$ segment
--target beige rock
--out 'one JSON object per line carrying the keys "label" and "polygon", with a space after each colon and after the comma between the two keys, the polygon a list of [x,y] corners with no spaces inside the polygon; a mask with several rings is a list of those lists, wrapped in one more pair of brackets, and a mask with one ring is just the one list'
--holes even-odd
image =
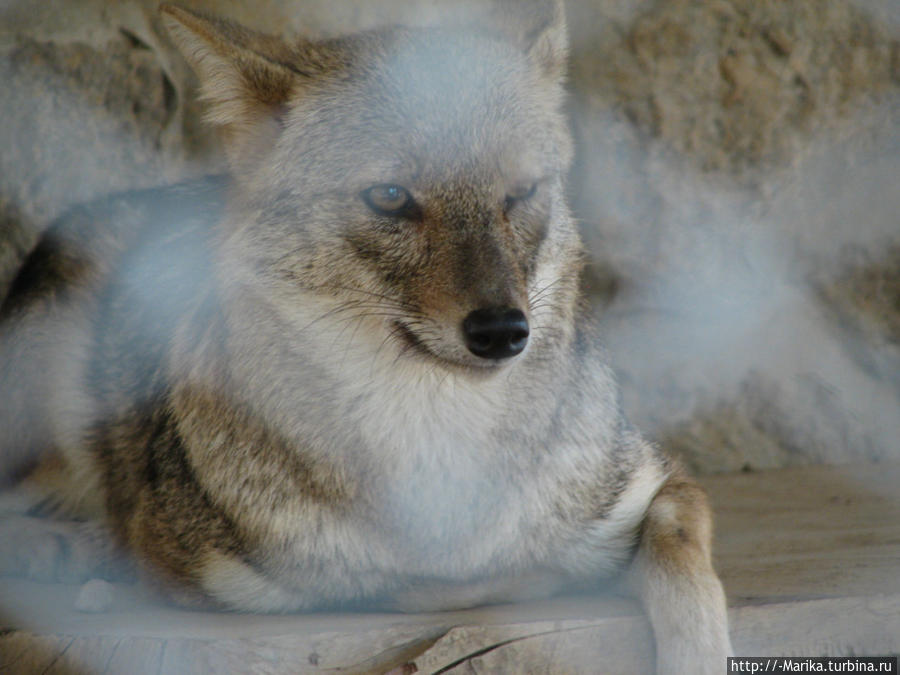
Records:
{"label": "beige rock", "polygon": [[[899,245],[900,176],[900,11],[892,0],[568,0],[572,42],[572,115],[578,140],[577,165],[572,176],[574,204],[595,260],[591,292],[602,315],[605,338],[622,380],[626,407],[635,422],[679,451],[700,471],[896,455],[900,405],[894,279],[900,260],[878,254]],[[157,15],[156,0],[11,1],[0,12],[0,267],[0,296],[43,228],[67,206],[110,192],[153,186],[222,168],[214,133],[202,124],[193,76],[170,44]],[[466,12],[466,4],[442,0],[263,0],[192,0],[183,4],[226,16],[263,30],[321,36],[396,22],[430,23],[443,11]],[[857,251],[857,263],[847,263],[846,250]]]}
{"label": "beige rock", "polygon": [[789,163],[815,130],[833,126],[864,98],[873,98],[899,83],[894,65],[898,48],[897,38],[884,31],[868,15],[846,0],[800,0],[788,3],[777,0],[664,0],[643,4],[632,24],[621,27],[618,39],[606,39],[598,49],[581,52],[571,68],[575,91],[603,105],[619,109],[644,132],[689,156],[704,169],[742,173],[759,166],[777,166]]}

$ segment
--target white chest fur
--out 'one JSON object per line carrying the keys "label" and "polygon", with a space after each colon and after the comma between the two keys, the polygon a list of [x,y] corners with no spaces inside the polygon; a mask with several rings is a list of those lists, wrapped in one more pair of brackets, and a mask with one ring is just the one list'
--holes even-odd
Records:
{"label": "white chest fur", "polygon": [[[501,572],[502,568],[550,565],[550,552],[567,551],[565,568],[601,570],[622,554],[663,474],[644,446],[635,449],[647,456],[633,463],[649,467],[631,476],[608,512],[595,522],[572,488],[605,490],[605,479],[616,470],[610,447],[614,414],[600,399],[595,410],[590,395],[580,397],[588,409],[572,413],[564,433],[550,423],[558,392],[541,388],[550,380],[534,375],[535,366],[524,357],[483,378],[441,369],[419,355],[404,355],[384,345],[384,326],[364,324],[349,331],[345,324],[330,325],[326,309],[310,303],[290,320],[297,328],[299,358],[310,365],[303,380],[289,382],[313,401],[304,409],[282,406],[283,398],[267,397],[278,405],[265,413],[270,420],[279,420],[287,437],[297,438],[330,461],[338,461],[361,489],[351,525],[342,521],[339,532],[331,532],[334,546],[361,552],[356,564],[396,570],[400,574],[456,578]],[[295,520],[293,506],[284,518],[283,534]],[[297,533],[297,550],[308,550],[302,533]]]}

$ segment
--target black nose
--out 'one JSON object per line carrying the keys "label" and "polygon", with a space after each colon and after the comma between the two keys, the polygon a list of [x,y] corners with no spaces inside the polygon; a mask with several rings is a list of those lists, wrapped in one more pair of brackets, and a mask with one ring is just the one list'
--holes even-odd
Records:
{"label": "black nose", "polygon": [[474,310],[465,318],[462,325],[466,346],[476,356],[487,359],[502,359],[514,356],[523,351],[527,343],[529,335],[529,328],[527,320],[523,312],[517,309],[501,307]]}

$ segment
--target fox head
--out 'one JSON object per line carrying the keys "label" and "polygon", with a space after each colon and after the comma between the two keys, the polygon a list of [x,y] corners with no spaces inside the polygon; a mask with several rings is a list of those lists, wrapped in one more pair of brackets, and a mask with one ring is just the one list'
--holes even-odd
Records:
{"label": "fox head", "polygon": [[580,243],[565,202],[564,181],[573,150],[562,106],[567,45],[561,2],[494,0],[436,27],[380,29],[331,40],[288,42],[166,4],[160,8],[174,38],[198,74],[210,121],[221,127],[234,185],[218,247],[232,287],[259,296],[290,325],[292,313],[313,295],[338,307],[353,307],[374,326],[376,340],[452,368],[481,372],[513,361],[571,323],[580,255]]}

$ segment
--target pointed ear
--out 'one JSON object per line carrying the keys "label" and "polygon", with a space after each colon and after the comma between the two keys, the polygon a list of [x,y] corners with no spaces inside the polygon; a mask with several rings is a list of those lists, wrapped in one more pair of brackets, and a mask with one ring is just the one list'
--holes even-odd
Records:
{"label": "pointed ear", "polygon": [[568,41],[563,0],[493,0],[490,4],[490,20],[500,33],[511,39],[523,49],[539,68],[552,78],[559,79],[565,76],[568,53]]}
{"label": "pointed ear", "polygon": [[173,5],[164,4],[159,7],[164,22],[174,41],[198,76],[201,86],[201,98],[209,104],[206,120],[223,128],[226,151],[233,169],[245,166],[265,153],[278,137],[286,104],[299,87],[305,75],[295,65],[296,53],[279,38],[258,33],[233,23],[195,13]]}

